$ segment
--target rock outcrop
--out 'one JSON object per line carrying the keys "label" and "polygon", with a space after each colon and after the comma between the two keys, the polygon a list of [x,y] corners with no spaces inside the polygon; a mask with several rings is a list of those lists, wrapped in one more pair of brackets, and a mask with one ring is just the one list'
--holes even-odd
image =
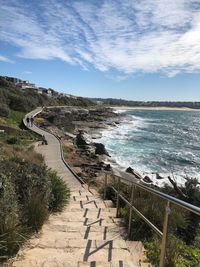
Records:
{"label": "rock outcrop", "polygon": [[92,140],[90,136],[85,132],[81,130],[80,130],[76,137],[76,144],[78,147],[82,147],[91,145],[92,144]]}
{"label": "rock outcrop", "polygon": [[152,183],[152,180],[147,176],[146,175],[143,179],[144,182],[148,183]]}
{"label": "rock outcrop", "polygon": [[105,147],[102,143],[93,143],[93,144],[95,147],[95,154],[101,155],[105,155],[110,156]]}

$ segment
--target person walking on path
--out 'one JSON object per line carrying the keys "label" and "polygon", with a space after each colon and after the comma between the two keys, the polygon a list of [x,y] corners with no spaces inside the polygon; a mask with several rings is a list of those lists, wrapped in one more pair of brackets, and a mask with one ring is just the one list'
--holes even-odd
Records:
{"label": "person walking on path", "polygon": [[27,126],[30,126],[30,118],[28,116],[26,119]]}
{"label": "person walking on path", "polygon": [[48,145],[48,143],[45,137],[45,135],[42,135],[42,145]]}
{"label": "person walking on path", "polygon": [[31,116],[30,121],[31,125],[30,126],[32,127],[34,122],[34,118],[35,117]]}

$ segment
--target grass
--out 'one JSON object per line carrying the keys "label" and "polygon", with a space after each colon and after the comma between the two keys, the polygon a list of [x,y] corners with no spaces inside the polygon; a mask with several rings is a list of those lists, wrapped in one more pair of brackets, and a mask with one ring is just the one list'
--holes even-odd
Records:
{"label": "grass", "polygon": [[9,117],[0,117],[0,125],[4,125],[5,132],[0,133],[0,263],[6,260],[17,253],[24,241],[26,241],[34,231],[38,232],[51,212],[57,211],[61,211],[68,202],[70,195],[70,191],[64,181],[54,172],[48,170],[44,163],[44,159],[42,155],[35,152],[32,143],[38,141],[39,137],[34,133],[21,129],[20,126],[25,113],[16,111],[10,111]]}
{"label": "grass", "polygon": [[70,196],[70,191],[65,182],[59,177],[57,175],[55,172],[51,172],[50,174],[49,172],[49,177],[51,184],[51,200],[49,205],[49,209],[54,212],[57,211],[62,211],[63,208],[68,204]]}
{"label": "grass", "polygon": [[20,125],[23,118],[24,118],[25,114],[24,112],[16,111],[11,110],[9,115],[6,119],[6,117],[0,117],[0,124],[6,125],[9,126],[16,128],[19,128],[19,124]]}
{"label": "grass", "polygon": [[65,145],[63,145],[63,151],[65,160],[68,160],[72,151],[73,151],[73,149]]}

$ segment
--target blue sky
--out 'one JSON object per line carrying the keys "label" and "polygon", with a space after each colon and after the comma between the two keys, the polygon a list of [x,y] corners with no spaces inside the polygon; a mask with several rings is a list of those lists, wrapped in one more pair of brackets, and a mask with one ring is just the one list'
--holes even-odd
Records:
{"label": "blue sky", "polygon": [[200,101],[200,1],[192,0],[125,0],[121,1],[115,0],[39,0],[30,1],[22,0],[0,0],[0,75],[14,76],[28,80],[42,86],[54,88],[58,90],[76,95],[96,97],[110,97],[141,100],[185,100]]}

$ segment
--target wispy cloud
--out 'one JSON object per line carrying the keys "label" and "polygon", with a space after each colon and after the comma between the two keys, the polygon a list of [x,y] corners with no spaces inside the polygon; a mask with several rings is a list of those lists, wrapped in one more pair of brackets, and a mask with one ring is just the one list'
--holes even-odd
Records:
{"label": "wispy cloud", "polygon": [[33,73],[30,71],[23,71],[23,74],[27,74],[28,75]]}
{"label": "wispy cloud", "polygon": [[122,1],[116,0],[92,1],[71,0],[67,1],[61,0],[56,1],[48,0],[30,2],[9,0],[1,5],[0,14],[0,39],[7,42],[11,43],[19,48],[18,56],[31,59],[59,59],[71,64],[77,64],[86,70],[92,66],[101,71],[108,71],[114,69],[122,73],[122,77],[137,72],[143,72],[147,73],[160,72],[171,77],[183,72],[196,72],[200,70],[200,5],[199,1],[191,0],[186,1],[182,0],[144,0],[136,1],[126,0]]}
{"label": "wispy cloud", "polygon": [[3,56],[0,55],[0,62],[3,61],[1,62],[14,63],[14,61],[13,61],[7,57]]}

